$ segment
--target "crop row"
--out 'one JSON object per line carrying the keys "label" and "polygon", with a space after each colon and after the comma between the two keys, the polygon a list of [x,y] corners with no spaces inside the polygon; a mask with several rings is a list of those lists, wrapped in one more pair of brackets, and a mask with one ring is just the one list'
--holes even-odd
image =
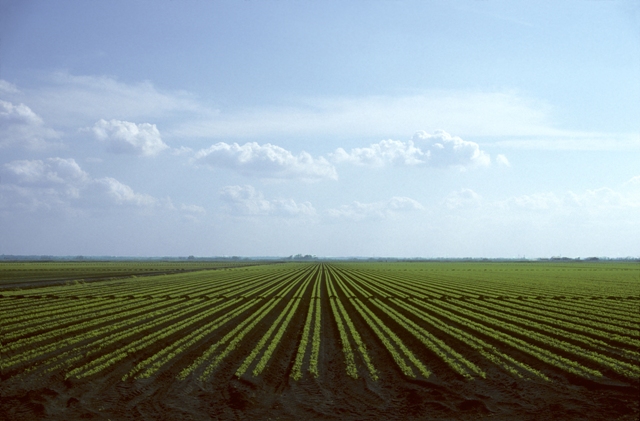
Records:
{"label": "crop row", "polygon": [[[480,269],[468,270],[422,270],[431,266],[390,265],[356,264],[296,264],[186,273],[76,285],[34,288],[26,291],[10,291],[13,298],[0,298],[0,366],[3,376],[34,376],[62,371],[66,378],[79,379],[115,375],[124,381],[147,380],[169,370],[180,380],[209,382],[217,371],[240,377],[261,376],[269,366],[288,367],[291,381],[321,379],[326,368],[328,347],[336,343],[346,377],[380,380],[392,369],[409,378],[427,378],[446,373],[471,381],[488,378],[497,369],[514,377],[545,382],[555,380],[563,372],[597,381],[607,376],[634,381],[640,377],[638,319],[626,304],[615,309],[612,303],[570,299],[586,293],[556,285],[559,278],[572,279],[572,271],[564,271],[553,281],[544,281],[544,269],[528,276],[532,283],[512,279],[517,270],[505,271],[492,281],[491,273]],[[501,298],[497,297],[565,293],[568,297],[547,303],[540,300]],[[625,287],[608,287],[583,279],[574,285],[591,285],[588,291],[623,291]]]}

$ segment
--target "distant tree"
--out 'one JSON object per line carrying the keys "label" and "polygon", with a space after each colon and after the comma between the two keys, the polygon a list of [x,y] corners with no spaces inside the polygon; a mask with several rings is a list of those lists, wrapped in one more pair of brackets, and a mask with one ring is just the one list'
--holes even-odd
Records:
{"label": "distant tree", "polygon": [[191,256],[188,256],[188,260],[195,260],[195,257],[193,255],[189,255]]}

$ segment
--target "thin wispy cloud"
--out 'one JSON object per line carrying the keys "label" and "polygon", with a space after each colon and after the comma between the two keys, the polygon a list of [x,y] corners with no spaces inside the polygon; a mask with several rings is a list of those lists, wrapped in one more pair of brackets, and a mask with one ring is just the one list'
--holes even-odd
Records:
{"label": "thin wispy cloud", "polygon": [[220,196],[226,204],[229,211],[236,215],[254,216],[263,215],[297,217],[308,217],[316,215],[316,209],[308,202],[299,203],[290,198],[286,199],[266,199],[263,194],[250,185],[234,185],[223,187],[220,192]]}
{"label": "thin wispy cloud", "polygon": [[56,140],[60,137],[60,134],[51,128],[46,126],[42,118],[26,105],[21,103],[16,104],[6,101],[0,99],[0,148],[5,147],[17,147],[35,150],[43,150],[60,145]]}
{"label": "thin wispy cloud", "polygon": [[391,199],[375,202],[366,203],[355,201],[350,204],[340,206],[340,207],[329,209],[327,213],[331,218],[356,221],[374,219],[386,219],[405,213],[424,210],[423,206],[415,200],[407,197],[392,197]]}
{"label": "thin wispy cloud", "polygon": [[[126,184],[112,177],[93,177],[87,172],[72,158],[53,157],[42,160],[17,160],[6,163],[0,167],[0,174],[2,181],[0,188],[0,209],[6,212],[14,210],[32,213],[52,211],[75,214],[88,211],[101,212],[112,207],[125,207],[143,209],[155,209],[176,210],[169,198],[157,198],[145,193],[138,192]],[[195,205],[182,205],[179,210],[188,213],[204,213],[204,209]]]}

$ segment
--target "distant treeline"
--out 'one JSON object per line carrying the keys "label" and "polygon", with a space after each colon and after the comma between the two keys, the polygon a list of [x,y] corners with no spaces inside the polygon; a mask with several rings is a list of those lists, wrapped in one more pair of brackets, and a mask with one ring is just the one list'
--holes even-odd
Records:
{"label": "distant treeline", "polygon": [[4,255],[0,255],[0,261],[186,261],[275,261],[359,261],[382,262],[507,262],[515,263],[520,262],[593,262],[640,262],[640,256],[636,257],[631,256],[614,258],[606,257],[589,257],[583,258],[557,257],[526,259],[528,258],[476,258],[472,257],[460,258],[425,258],[421,257],[409,258],[387,257],[320,257],[313,255],[308,255],[297,254],[286,257],[278,256],[256,256],[252,257],[232,256],[222,256],[200,257],[192,256],[137,257],[121,256],[81,256],[27,255]]}

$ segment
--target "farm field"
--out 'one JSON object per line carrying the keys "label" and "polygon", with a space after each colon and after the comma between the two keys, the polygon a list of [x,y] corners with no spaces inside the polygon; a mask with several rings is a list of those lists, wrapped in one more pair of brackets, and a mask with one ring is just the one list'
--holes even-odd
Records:
{"label": "farm field", "polygon": [[163,266],[162,262],[140,264],[137,271],[101,263],[30,263],[0,263],[0,418],[10,420],[56,419],[327,419],[354,420],[367,419],[636,420],[640,414],[640,268],[637,263],[585,262],[478,263],[426,262],[395,263],[330,261],[317,263],[221,264],[198,262]]}

